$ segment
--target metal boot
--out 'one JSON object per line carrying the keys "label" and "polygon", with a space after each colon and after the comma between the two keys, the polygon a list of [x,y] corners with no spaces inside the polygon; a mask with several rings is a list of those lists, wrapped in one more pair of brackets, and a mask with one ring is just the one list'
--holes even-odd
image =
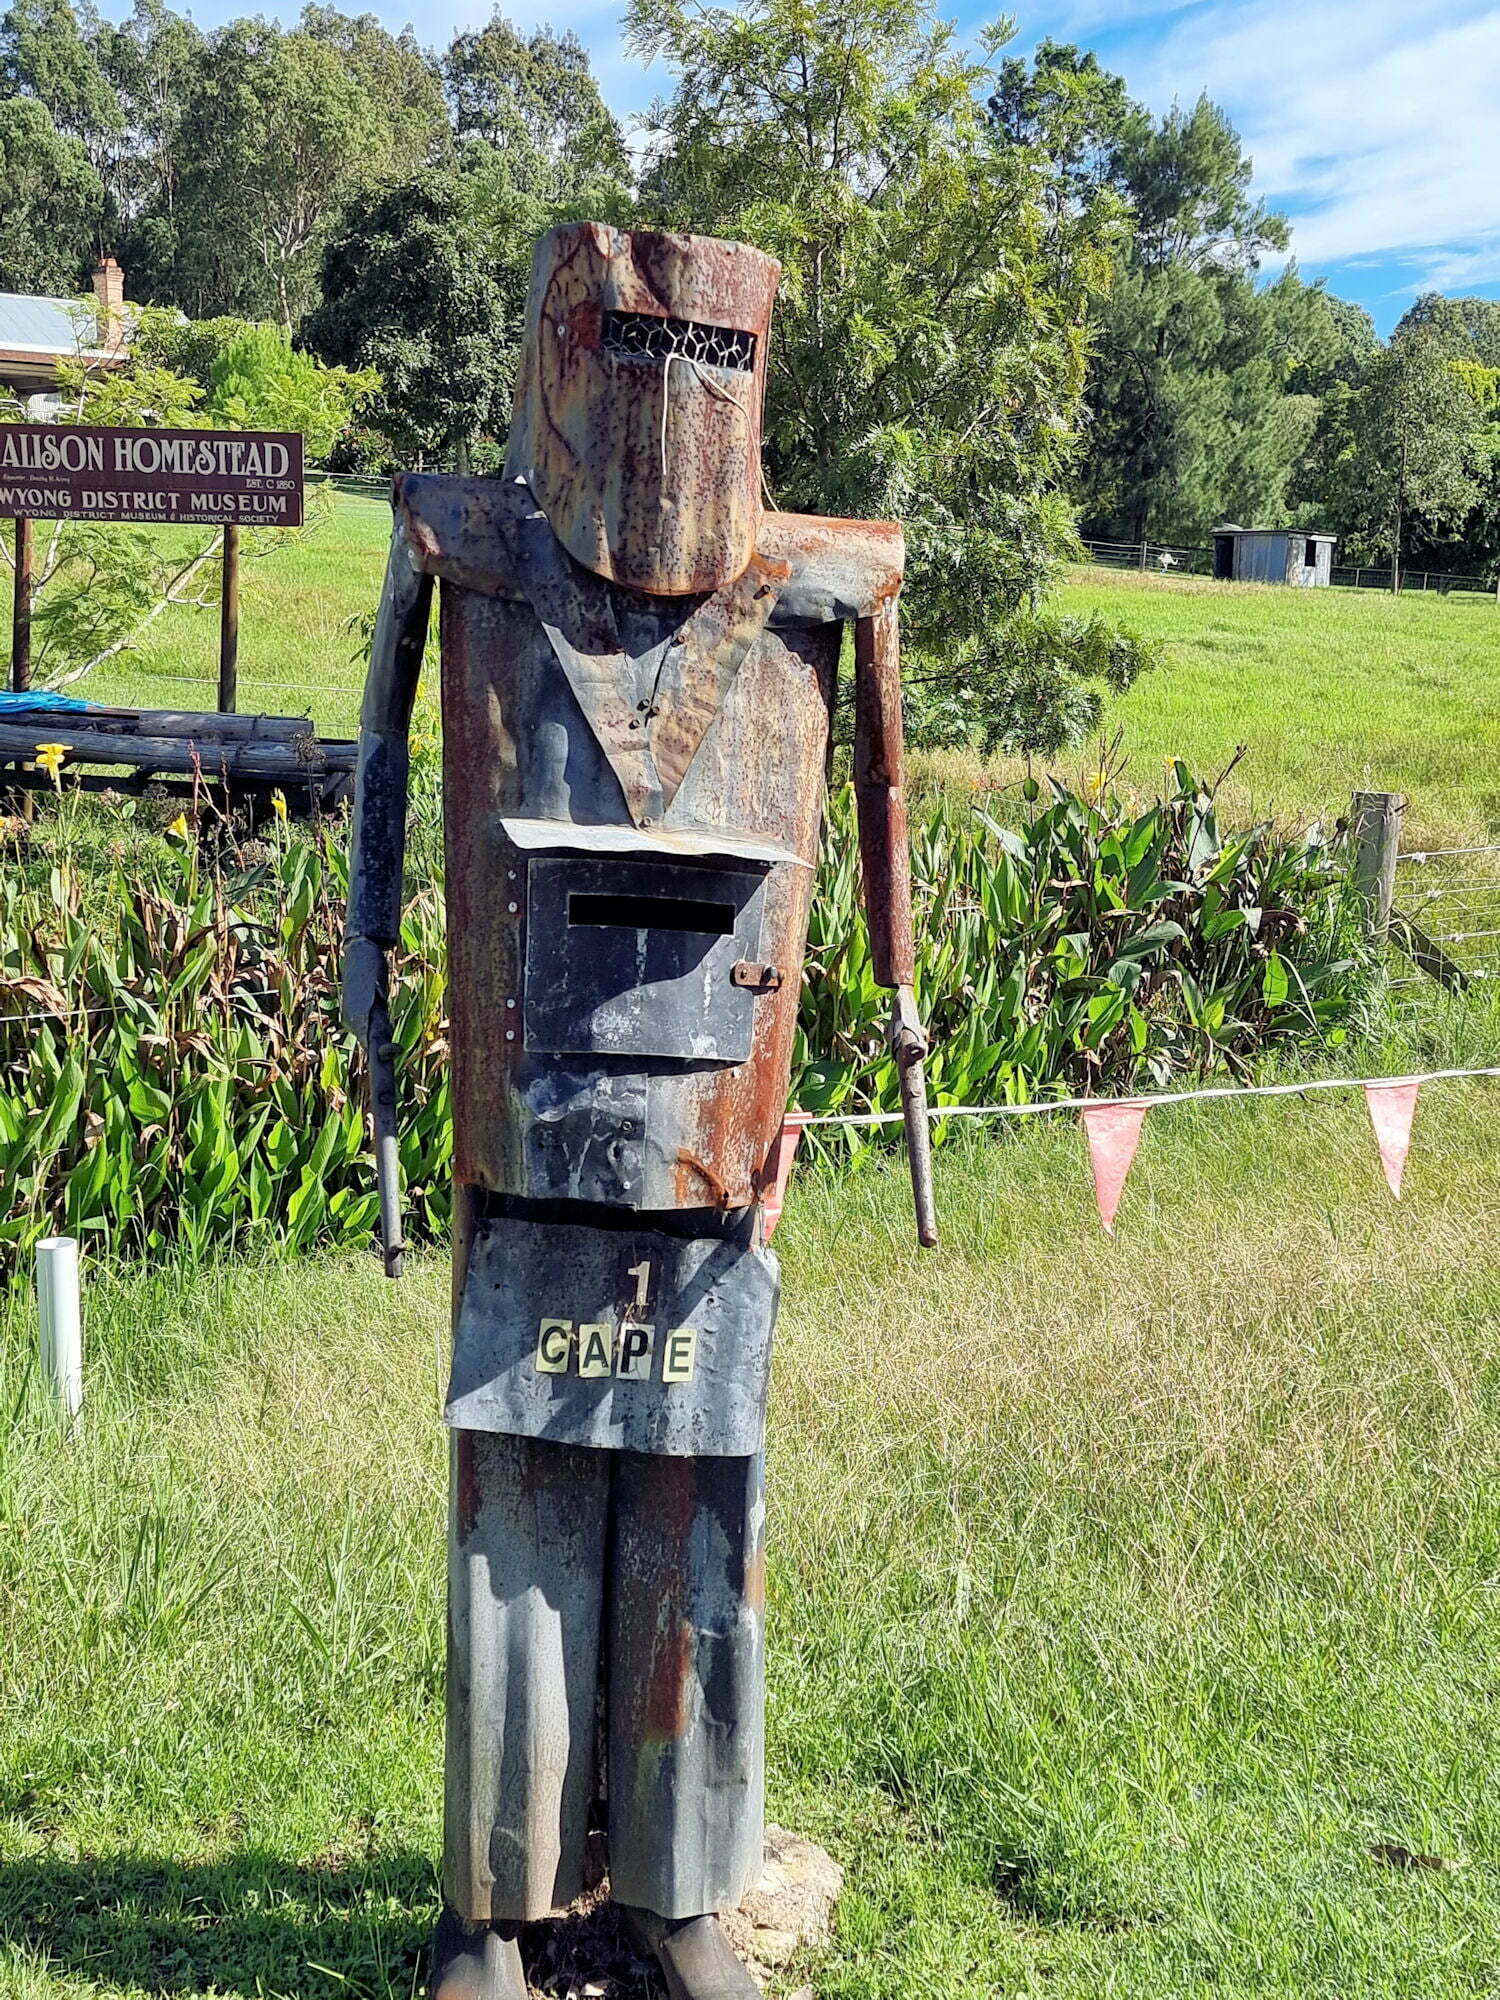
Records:
{"label": "metal boot", "polygon": [[513,1926],[470,1925],[445,1906],[439,1920],[432,1943],[428,2000],[527,2000],[527,1987]]}
{"label": "metal boot", "polygon": [[710,1914],[676,1920],[665,1919],[648,1910],[619,1905],[634,1935],[656,1958],[672,2000],[762,2000],[762,1990],[732,1949],[718,1916]]}

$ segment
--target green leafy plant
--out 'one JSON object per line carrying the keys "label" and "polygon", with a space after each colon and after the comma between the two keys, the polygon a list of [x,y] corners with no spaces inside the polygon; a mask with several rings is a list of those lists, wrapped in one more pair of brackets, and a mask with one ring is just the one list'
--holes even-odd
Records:
{"label": "green leafy plant", "polygon": [[[1216,1068],[1244,1075],[1253,1061],[1342,1042],[1367,988],[1368,963],[1348,905],[1342,858],[1318,827],[1287,835],[1268,822],[1234,834],[1220,829],[1213,790],[1174,760],[1167,795],[1140,812],[1124,803],[1104,772],[1087,799],[1052,780],[1025,783],[1030,818],[1012,827],[981,807],[934,806],[913,830],[918,996],[930,1030],[929,1087],[934,1105],[1022,1101],[1075,1092],[1123,1093]],[[831,841],[814,902],[793,1101],[816,1111],[898,1108],[897,1084],[884,1047],[887,1000],[871,973],[849,799],[833,800]]]}
{"label": "green leafy plant", "polygon": [[[360,1057],[338,1021],[338,956],[346,886],[341,825],[308,836],[281,825],[269,841],[233,839],[209,809],[132,840],[104,869],[80,867],[66,838],[78,800],[62,800],[52,842],[16,823],[14,860],[0,876],[0,1256],[10,1263],[51,1228],[120,1252],[149,1254],[172,1242],[195,1254],[258,1235],[292,1248],[369,1239],[376,1213]],[[1025,823],[1005,825],[986,807],[937,802],[914,825],[919,995],[932,1032],[930,1080],[934,1105],[1024,1101],[1076,1091],[1122,1092],[1337,1044],[1365,993],[1366,961],[1352,937],[1339,856],[1319,832],[1221,831],[1213,795],[1177,762],[1168,795],[1140,812],[1126,806],[1102,774],[1094,798],[1028,780]],[[850,798],[846,789],[830,800],[830,832],[814,898],[791,1101],[812,1111],[895,1109],[899,1095],[884,1041],[889,996],[873,983]],[[435,756],[418,748],[410,861],[419,884],[406,909],[394,980],[405,1200],[413,1234],[439,1235],[448,1225],[451,1129]]]}
{"label": "green leafy plant", "polygon": [[[60,862],[41,883],[14,869],[0,884],[0,1249],[10,1258],[50,1227],[123,1251],[148,1254],[172,1240],[197,1253],[258,1232],[295,1247],[365,1238],[376,1215],[353,1047],[337,1023],[337,953],[345,878],[337,840],[288,838],[233,847],[220,865],[203,864],[185,817],[145,871],[140,852],[92,892],[72,864]],[[449,1115],[442,1029],[442,946],[436,892],[417,894],[405,915],[395,1027],[407,1091],[402,1160],[409,1207],[419,1232],[441,1231],[448,1218]]]}

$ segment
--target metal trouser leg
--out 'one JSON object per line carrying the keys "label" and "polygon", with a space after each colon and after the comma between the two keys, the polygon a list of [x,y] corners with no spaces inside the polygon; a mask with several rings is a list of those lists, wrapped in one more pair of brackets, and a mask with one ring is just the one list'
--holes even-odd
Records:
{"label": "metal trouser leg", "polygon": [[582,1890],[594,1771],[600,1636],[613,1454],[520,1437],[454,1430],[452,1453],[445,1799],[444,1894],[447,1905],[470,1922],[535,1919],[567,1904]]}
{"label": "metal trouser leg", "polygon": [[674,1919],[735,1907],[761,1871],[763,1852],[764,1678],[764,1541],[763,1462],[762,1458],[675,1458],[621,1452],[616,1458],[608,1639],[609,1839],[611,1893],[616,1900]]}

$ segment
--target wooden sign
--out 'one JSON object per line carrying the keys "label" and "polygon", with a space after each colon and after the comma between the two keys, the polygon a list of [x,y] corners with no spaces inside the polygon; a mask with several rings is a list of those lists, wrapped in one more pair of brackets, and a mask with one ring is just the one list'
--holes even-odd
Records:
{"label": "wooden sign", "polygon": [[45,423],[0,425],[0,517],[35,520],[234,526],[297,527],[303,522],[303,439],[300,433],[232,432],[108,428]]}

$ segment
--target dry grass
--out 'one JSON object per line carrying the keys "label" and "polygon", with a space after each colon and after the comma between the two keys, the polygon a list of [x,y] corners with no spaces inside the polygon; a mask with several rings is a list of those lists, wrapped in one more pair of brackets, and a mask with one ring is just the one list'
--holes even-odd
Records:
{"label": "dry grass", "polygon": [[[801,1178],[779,1242],[787,1270],[772,1449],[772,1811],[830,1844],[851,1871],[836,1944],[810,1975],[825,2000],[1006,1994],[1449,1995],[1482,1990],[1500,1915],[1493,1792],[1500,1389],[1490,1331],[1500,1299],[1492,1086],[1433,1089],[1400,1209],[1386,1195],[1356,1100],[1156,1113],[1112,1242],[1091,1218],[1080,1136],[1070,1125],[939,1156],[947,1248],[931,1259],[911,1248],[900,1176],[883,1165]],[[18,1306],[6,1326],[6,1399],[19,1413],[0,1472],[0,1587],[9,1608],[0,1667],[10,1725],[0,1746],[0,1992],[119,2000],[207,1986],[242,1999],[409,1994],[431,1907],[438,1832],[443,1477],[433,1354],[446,1315],[443,1261],[423,1258],[400,1289],[352,1258],[101,1281],[93,1304],[94,1398],[83,1444],[60,1450],[19,1381],[30,1330]],[[1470,1865],[1407,1875],[1371,1858],[1381,1842]]]}

